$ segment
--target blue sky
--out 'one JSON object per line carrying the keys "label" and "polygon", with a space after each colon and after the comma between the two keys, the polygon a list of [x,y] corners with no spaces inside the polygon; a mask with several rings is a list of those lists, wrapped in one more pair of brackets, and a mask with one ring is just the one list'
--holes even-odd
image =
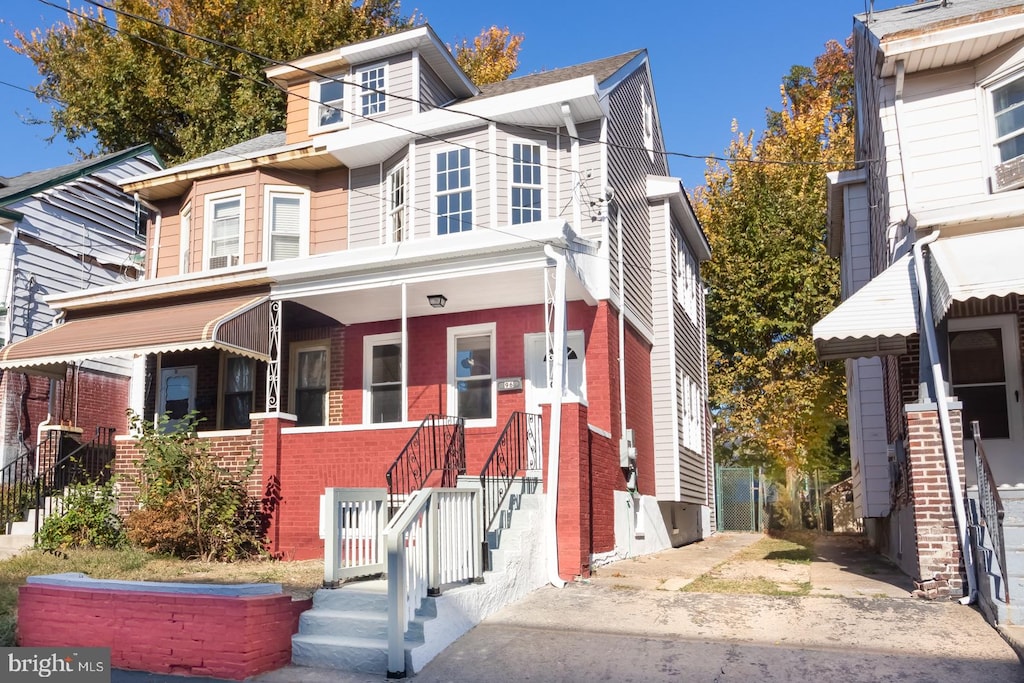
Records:
{"label": "blue sky", "polygon": [[[512,0],[494,4],[477,0],[402,0],[403,13],[416,11],[426,17],[442,39],[450,43],[473,37],[486,25],[506,26],[525,35],[518,75],[579,63],[640,48],[649,50],[663,130],[669,151],[698,156],[721,154],[729,145],[733,118],[742,130],[762,130],[765,108],[780,108],[779,83],[793,64],[810,65],[829,39],[845,40],[852,30],[853,15],[864,12],[867,0],[742,0],[702,2],[695,0],[648,0],[641,2],[598,0]],[[48,108],[23,90],[41,81],[32,63],[4,46],[0,51],[0,175],[10,176],[74,161],[64,140],[45,142],[52,132],[48,125],[29,125],[26,118],[48,118]],[[35,0],[6,0],[0,8],[0,37],[9,41],[15,28],[26,30],[54,25],[64,14]],[[704,161],[675,157],[670,160],[672,174],[681,178],[688,189],[703,184]],[[876,0],[875,10],[910,4],[910,0]],[[70,0],[71,7],[80,7],[80,0]]]}

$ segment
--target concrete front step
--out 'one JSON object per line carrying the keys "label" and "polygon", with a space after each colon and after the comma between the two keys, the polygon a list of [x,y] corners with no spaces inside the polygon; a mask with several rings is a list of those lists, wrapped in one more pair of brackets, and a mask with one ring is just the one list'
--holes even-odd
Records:
{"label": "concrete front step", "polygon": [[[314,609],[303,613],[300,617],[299,632],[305,635],[320,635],[329,636],[341,634],[351,637],[386,640],[388,636],[388,616],[386,611],[376,612],[344,610]],[[423,643],[424,620],[432,617],[417,616],[409,625],[405,641],[419,643]]]}
{"label": "concrete front step", "polygon": [[[296,634],[292,639],[292,661],[295,665],[361,673],[385,675],[388,669],[388,639]],[[416,644],[407,642],[405,650],[406,671],[411,671],[411,651]]]}
{"label": "concrete front step", "polygon": [[34,537],[32,533],[9,533],[7,534],[0,534],[0,549],[11,550],[19,550],[34,546]]}

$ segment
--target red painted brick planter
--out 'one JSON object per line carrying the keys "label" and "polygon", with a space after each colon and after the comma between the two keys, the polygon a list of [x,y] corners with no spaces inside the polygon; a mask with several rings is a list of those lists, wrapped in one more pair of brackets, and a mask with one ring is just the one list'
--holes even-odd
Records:
{"label": "red painted brick planter", "polygon": [[18,640],[21,646],[111,647],[111,665],[117,668],[186,675],[216,677],[239,680],[288,665],[291,660],[291,637],[297,630],[299,613],[311,607],[311,600],[295,601],[285,594],[228,596],[190,593],[123,590],[32,583],[19,587]]}

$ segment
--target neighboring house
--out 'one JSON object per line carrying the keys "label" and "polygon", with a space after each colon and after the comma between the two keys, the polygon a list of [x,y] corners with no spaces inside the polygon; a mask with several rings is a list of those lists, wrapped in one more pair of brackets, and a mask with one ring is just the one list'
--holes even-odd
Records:
{"label": "neighboring house", "polygon": [[[855,507],[877,545],[916,580],[922,595],[960,595],[975,588],[972,568],[963,557],[978,559],[977,590],[1005,602],[1008,573],[997,546],[1002,524],[995,516],[994,488],[1008,509],[1020,504],[1024,472],[1024,408],[1021,395],[1021,350],[1024,327],[1024,62],[1024,3],[990,0],[920,3],[854,17],[854,52],[857,107],[856,169],[829,174],[829,246],[840,257],[844,302],[813,328],[820,359],[846,359]],[[979,475],[970,425],[977,420],[992,476]],[[981,548],[971,547],[965,530],[972,525]]]}
{"label": "neighboring house", "polygon": [[[639,51],[478,88],[461,71],[431,28],[426,26],[303,58],[267,72],[288,94],[287,128],[163,171],[141,175],[122,185],[156,207],[148,233],[148,281],[50,297],[66,317],[57,329],[0,353],[0,367],[24,370],[108,355],[133,358],[132,406],[144,416],[200,414],[199,432],[230,465],[255,452],[261,464],[251,486],[272,512],[270,549],[287,559],[323,556],[318,517],[324,487],[384,487],[388,469],[429,414],[447,415],[464,426],[465,472],[477,476],[506,426],[517,412],[543,414],[543,447],[531,442],[531,470],[558,458],[559,573],[566,578],[588,574],[592,564],[699,539],[714,531],[710,432],[706,412],[704,301],[699,266],[710,250],[679,181],[668,174],[647,52]],[[127,438],[118,444],[117,470],[130,471],[134,444]]]}
{"label": "neighboring house", "polygon": [[[146,217],[140,202],[118,184],[126,178],[159,170],[162,164],[148,145],[59,167],[0,179],[0,344],[14,343],[52,327],[58,312],[47,303],[47,297],[73,291],[128,282],[137,279],[144,261]],[[37,442],[39,428],[48,425],[73,425],[83,431],[77,438],[92,439],[96,427],[115,427],[122,435],[128,430],[124,412],[128,405],[129,365],[115,359],[97,359],[89,362],[64,364],[45,377],[5,369],[0,382],[0,464],[13,460]]]}

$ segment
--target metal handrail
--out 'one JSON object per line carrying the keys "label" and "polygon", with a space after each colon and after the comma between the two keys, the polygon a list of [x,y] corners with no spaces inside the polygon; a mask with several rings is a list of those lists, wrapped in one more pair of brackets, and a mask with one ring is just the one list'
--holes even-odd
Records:
{"label": "metal handrail", "polygon": [[490,570],[488,532],[499,513],[511,489],[511,485],[515,478],[532,466],[539,469],[540,463],[530,463],[531,453],[539,454],[541,415],[516,411],[510,417],[482,469],[480,476],[481,488],[483,492],[483,526],[482,555],[484,567]]}
{"label": "metal handrail", "polygon": [[443,487],[455,487],[458,476],[466,474],[466,457],[463,418],[435,414],[431,414],[424,419],[386,473],[387,486],[389,497],[389,517],[400,507],[404,498],[425,486],[435,473],[441,472],[439,485]]}
{"label": "metal handrail", "polygon": [[50,442],[53,438],[53,432],[49,432],[45,440],[37,443],[0,470],[0,533],[7,534],[11,523],[23,520],[27,511],[38,499],[37,485],[38,479],[35,470],[36,456],[41,446]]}
{"label": "metal handrail", "polygon": [[1010,596],[1003,530],[1003,522],[1005,515],[1004,507],[998,489],[982,444],[979,421],[972,421],[971,425],[978,477],[979,504],[981,508],[981,517],[990,537],[999,562],[1005,601],[1009,605]]}

